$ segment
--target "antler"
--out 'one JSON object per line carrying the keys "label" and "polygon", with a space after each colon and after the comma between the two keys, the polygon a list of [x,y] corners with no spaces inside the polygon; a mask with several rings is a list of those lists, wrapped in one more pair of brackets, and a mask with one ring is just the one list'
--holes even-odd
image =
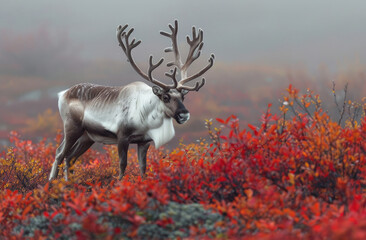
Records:
{"label": "antler", "polygon": [[[168,85],[161,82],[157,80],[152,76],[152,72],[157,68],[163,63],[164,59],[162,57],[155,65],[153,62],[153,56],[149,56],[149,63],[148,74],[144,73],[136,64],[132,56],[132,50],[140,44],[142,40],[136,41],[135,37],[132,41],[128,41],[130,36],[134,30],[132,27],[126,34],[125,30],[126,30],[128,26],[127,24],[122,27],[120,24],[117,29],[117,37],[119,44],[127,57],[128,60],[133,68],[140,76],[158,86],[166,90],[177,88],[178,83],[175,76],[176,70],[173,71],[173,74],[165,73],[166,76],[170,77],[173,81],[173,85]],[[124,38],[125,42],[122,42]]]}
{"label": "antler", "polygon": [[209,59],[209,64],[200,71],[192,76],[188,77],[186,76],[188,75],[187,70],[192,63],[200,56],[201,51],[203,47],[203,33],[202,29],[199,29],[197,34],[195,26],[192,27],[192,40],[187,35],[187,43],[191,46],[185,63],[182,63],[177,43],[178,22],[176,19],[173,27],[170,23],[169,26],[171,33],[161,31],[160,33],[164,36],[169,37],[172,41],[172,47],[166,48],[164,52],[173,52],[175,56],[175,61],[167,64],[168,67],[175,65],[180,71],[181,79],[178,83],[177,90],[181,91],[184,89],[188,91],[193,91],[193,90],[197,91],[205,84],[205,80],[206,79],[202,78],[201,82],[196,82],[195,86],[192,87],[183,85],[200,76],[202,75],[213,66],[214,59],[214,55],[212,53]]}
{"label": "antler", "polygon": [[[163,83],[157,80],[152,76],[152,72],[163,63],[164,59],[162,57],[155,65],[153,62],[153,57],[149,56],[149,65],[147,74],[142,71],[136,64],[132,56],[132,50],[140,44],[141,40],[137,41],[134,38],[131,42],[129,38],[135,28],[131,28],[127,33],[125,31],[129,25],[125,24],[122,28],[121,24],[117,29],[117,37],[119,44],[126,55],[131,65],[136,72],[145,79],[166,90],[172,89],[176,89],[179,91],[185,90],[190,91],[198,91],[205,83],[204,77],[200,82],[196,82],[194,86],[187,86],[185,84],[201,76],[213,66],[214,58],[213,53],[208,60],[209,62],[202,70],[188,77],[188,73],[187,70],[190,66],[200,55],[203,45],[203,32],[200,28],[197,32],[195,27],[192,27],[192,39],[187,35],[187,42],[190,46],[190,48],[185,63],[182,62],[177,43],[178,22],[176,19],[173,26],[170,24],[168,25],[172,33],[161,31],[160,34],[169,38],[172,40],[172,46],[165,49],[165,52],[173,52],[175,57],[174,61],[167,63],[168,67],[176,66],[170,73],[165,73],[166,76],[172,79],[173,84],[169,85]],[[181,78],[179,83],[176,78],[178,68],[179,69]]]}
{"label": "antler", "polygon": [[181,60],[179,51],[177,43],[178,22],[178,21],[176,19],[174,28],[171,24],[168,25],[172,33],[170,34],[161,30],[160,34],[169,38],[171,38],[172,42],[172,47],[169,47],[164,50],[166,52],[174,52],[175,57],[175,61],[173,62],[168,63],[167,66],[170,67],[174,65],[180,69],[183,67],[183,64]]}

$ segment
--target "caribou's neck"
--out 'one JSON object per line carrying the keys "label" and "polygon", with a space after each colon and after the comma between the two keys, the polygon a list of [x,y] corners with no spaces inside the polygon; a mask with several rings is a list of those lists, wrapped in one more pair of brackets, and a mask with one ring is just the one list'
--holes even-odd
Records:
{"label": "caribou's neck", "polygon": [[152,90],[149,86],[145,94],[140,95],[142,98],[137,101],[142,104],[139,113],[134,113],[133,116],[139,116],[141,121],[142,119],[147,125],[148,130],[146,133],[147,137],[152,139],[154,143],[156,148],[158,148],[168,142],[174,137],[175,133],[173,123],[173,119],[166,116],[165,111],[165,107],[163,103],[153,94]]}
{"label": "caribou's neck", "polygon": [[168,142],[174,137],[175,133],[172,118],[166,118],[163,120],[163,124],[160,127],[152,129],[150,129],[147,133],[147,134],[154,142],[156,148],[158,148]]}

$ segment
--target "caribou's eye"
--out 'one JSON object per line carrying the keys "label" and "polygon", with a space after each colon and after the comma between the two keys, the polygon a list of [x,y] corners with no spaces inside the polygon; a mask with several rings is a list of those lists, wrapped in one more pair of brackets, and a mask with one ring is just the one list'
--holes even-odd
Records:
{"label": "caribou's eye", "polygon": [[166,103],[168,103],[170,100],[170,96],[168,94],[164,94],[162,97],[162,100]]}

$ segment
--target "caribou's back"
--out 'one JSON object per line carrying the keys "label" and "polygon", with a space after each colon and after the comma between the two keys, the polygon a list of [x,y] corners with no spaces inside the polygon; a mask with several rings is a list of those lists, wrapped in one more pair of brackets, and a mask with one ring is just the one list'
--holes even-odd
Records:
{"label": "caribou's back", "polygon": [[106,103],[111,102],[118,98],[119,95],[122,87],[115,87],[103,86],[94,84],[86,83],[82,83],[74,86],[63,92],[64,94],[65,99],[74,100],[76,99],[86,103],[91,101],[95,99],[97,99],[101,100]]}

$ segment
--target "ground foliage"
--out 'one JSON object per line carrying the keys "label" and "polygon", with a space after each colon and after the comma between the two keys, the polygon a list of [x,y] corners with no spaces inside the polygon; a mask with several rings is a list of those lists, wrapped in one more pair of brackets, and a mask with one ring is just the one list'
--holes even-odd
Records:
{"label": "ground foliage", "polygon": [[[366,196],[365,192],[366,160],[366,130],[365,105],[348,102],[345,97],[337,106],[340,113],[338,119],[331,119],[322,107],[320,97],[309,91],[302,95],[290,85],[280,107],[280,114],[271,114],[271,103],[257,125],[241,129],[235,116],[205,122],[211,140],[180,146],[171,152],[153,149],[149,150],[147,175],[143,180],[139,175],[136,151],[130,150],[126,177],[121,182],[115,178],[118,174],[118,156],[116,147],[110,146],[105,148],[105,154],[91,149],[75,163],[70,181],[65,183],[61,177],[50,184],[47,180],[57,144],[45,140],[37,143],[21,139],[16,132],[10,135],[14,146],[8,149],[0,155],[0,239],[188,239],[193,238],[240,239],[366,239]],[[61,134],[55,142],[60,142]]]}

